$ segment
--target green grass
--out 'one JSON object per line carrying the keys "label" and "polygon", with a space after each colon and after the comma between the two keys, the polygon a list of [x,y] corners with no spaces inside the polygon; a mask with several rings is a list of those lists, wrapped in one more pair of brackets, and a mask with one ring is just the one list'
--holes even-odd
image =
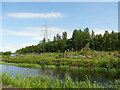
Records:
{"label": "green grass", "polygon": [[89,71],[102,72],[114,72],[115,73],[120,72],[120,71],[119,67],[118,69],[114,68],[108,68],[100,67],[96,67],[92,68],[94,67],[89,68],[83,67],[79,67],[73,66],[75,67],[71,67],[68,65],[63,65],[65,66],[61,65],[60,66],[50,65],[43,65],[43,66],[36,64],[26,64],[22,63],[24,64],[19,63],[15,64],[17,63],[12,63],[0,62],[0,64],[5,65],[19,66],[20,67],[29,68],[42,69],[40,68],[47,69],[52,69],[61,68],[69,70],[80,70]]}
{"label": "green grass", "polygon": [[21,75],[16,74],[16,76],[14,77],[10,74],[6,75],[8,74],[4,73],[0,75],[2,75],[2,84],[5,85],[12,85],[13,87],[24,88],[119,88],[120,90],[120,80],[115,80],[115,81],[114,85],[112,82],[108,82],[111,84],[104,83],[106,84],[102,84],[95,82],[97,81],[91,82],[90,79],[88,79],[85,81],[78,81],[76,78],[76,81],[73,81],[69,75],[65,75],[65,80],[61,81],[63,80],[59,80],[59,77],[43,76],[42,75],[37,77],[35,77],[31,75],[27,76],[28,77],[23,77],[22,73]]}
{"label": "green grass", "polygon": [[[119,71],[120,67],[120,61],[118,57],[113,55],[108,55],[109,51],[108,53],[104,52],[96,51],[89,51],[89,53],[88,51],[86,55],[86,52],[82,53],[84,52],[66,52],[68,53],[63,56],[68,57],[64,59],[62,54],[58,53],[43,53],[36,55],[17,55],[16,57],[4,56],[2,58],[2,64],[6,64],[10,63],[10,65],[14,65],[23,67],[36,68],[42,68],[40,67],[49,68],[56,68],[54,67],[58,66],[62,68],[68,68],[75,67],[74,69],[78,67],[80,70],[80,68],[85,69],[85,68],[88,69],[86,68],[93,70],[111,71],[115,71],[113,72]],[[78,58],[70,58],[70,56],[73,56],[71,55],[76,55]],[[87,58],[87,54],[88,55],[93,55],[93,57],[91,58]],[[82,58],[80,58],[77,56],[85,56]],[[85,54],[86,56],[82,55]],[[99,56],[101,57],[96,57]],[[5,62],[7,63],[4,63]]]}
{"label": "green grass", "polygon": [[[1,64],[18,66],[22,67],[35,68],[42,68],[53,69],[58,68],[56,67],[63,68],[69,70],[78,70],[95,71],[108,72],[112,72],[117,73],[115,72],[120,72],[120,61],[117,56],[109,55],[105,52],[101,52],[95,51],[94,52],[90,51],[90,52],[67,52],[67,55],[64,56],[68,58],[63,58],[63,55],[59,53],[44,53],[36,55],[17,55],[16,57],[4,56],[3,55],[2,60],[0,63]],[[31,75],[27,77],[23,77],[22,74],[20,78],[16,73],[16,77],[14,77],[10,74],[8,75],[4,73],[5,74],[1,74],[2,76],[2,83],[5,85],[13,85],[14,87],[25,88],[107,88],[120,88],[120,80],[115,80],[115,82],[114,84],[110,82],[112,84],[108,85],[107,83],[105,84],[101,84],[96,82],[96,80],[93,84],[88,78],[86,81],[81,81],[79,83],[77,79],[74,83],[70,77],[67,74],[64,81],[59,80],[59,78],[57,77],[48,77],[44,76],[34,77]],[[93,54],[95,55],[91,58],[85,58],[87,57],[79,58],[70,58],[71,55],[79,56],[82,53],[82,55],[89,55]],[[102,58],[98,58],[99,54],[101,57]]]}
{"label": "green grass", "polygon": [[42,67],[41,66],[37,64],[31,64],[21,63],[23,64],[19,63],[12,63],[0,62],[0,64],[5,65],[9,65],[22,67],[29,68],[34,68],[38,69]]}

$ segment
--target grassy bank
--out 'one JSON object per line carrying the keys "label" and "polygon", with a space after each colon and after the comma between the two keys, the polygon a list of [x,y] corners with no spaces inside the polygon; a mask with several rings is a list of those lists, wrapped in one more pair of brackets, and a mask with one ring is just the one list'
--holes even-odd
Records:
{"label": "grassy bank", "polygon": [[63,65],[76,66],[80,67],[78,66],[91,67],[95,66],[106,67],[119,67],[120,62],[117,57],[108,55],[105,56],[100,58],[95,58],[91,59],[87,58],[83,59],[85,58],[77,58],[79,59],[75,58],[61,58],[55,59],[57,58],[52,58],[48,57],[48,59],[46,55],[46,57],[42,57],[37,55],[31,56],[33,55],[28,55],[30,56],[11,57],[7,56],[3,56],[2,61],[9,63],[27,63],[32,64],[47,65],[54,65],[58,66]]}
{"label": "grassy bank", "polygon": [[34,68],[38,69],[42,67],[41,66],[37,64],[33,64],[21,63],[12,63],[0,62],[0,64],[5,65],[9,65],[22,67],[27,68]]}
{"label": "grassy bank", "polygon": [[5,65],[19,66],[20,67],[28,68],[41,69],[41,68],[48,69],[52,69],[61,68],[69,70],[81,70],[88,71],[101,72],[114,72],[115,73],[120,72],[120,69],[112,68],[107,69],[109,68],[101,68],[103,67],[99,68],[101,67],[96,67],[92,68],[94,67],[89,68],[83,67],[79,67],[73,66],[75,67],[71,67],[68,65],[61,66],[63,65],[59,66],[51,65],[43,65],[43,66],[36,64],[26,64],[22,63],[24,64],[18,63],[12,63],[0,62],[0,64]]}
{"label": "grassy bank", "polygon": [[117,54],[111,55],[109,55],[110,52],[99,51],[89,50],[91,49],[84,50],[84,49],[79,52],[69,52],[59,53],[61,52],[55,53],[44,53],[33,55],[35,54],[30,54],[22,55],[18,54],[18,55],[12,57],[10,56],[2,56],[2,60],[1,62],[2,64],[13,65],[22,67],[35,68],[49,68],[53,69],[57,67],[61,68],[70,69],[89,70],[94,71],[111,72],[120,72],[120,58],[119,60],[117,52],[113,52]]}
{"label": "grassy bank", "polygon": [[2,75],[2,84],[7,85],[12,85],[13,87],[24,88],[120,88],[120,80],[115,80],[115,81],[114,85],[112,82],[108,82],[111,84],[104,83],[106,84],[102,84],[95,82],[97,81],[91,82],[88,78],[86,81],[82,81],[78,82],[77,78],[76,81],[72,81],[71,77],[68,75],[65,76],[65,80],[59,80],[59,77],[52,77],[44,76],[34,77],[31,75],[27,77],[23,77],[22,75],[18,76],[20,75],[16,74],[16,77],[14,77],[10,74],[8,75],[4,73]]}

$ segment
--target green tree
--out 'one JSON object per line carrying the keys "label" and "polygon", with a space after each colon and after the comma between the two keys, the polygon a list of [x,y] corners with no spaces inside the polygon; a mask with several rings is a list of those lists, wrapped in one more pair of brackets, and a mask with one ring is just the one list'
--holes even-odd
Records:
{"label": "green tree", "polygon": [[62,36],[62,40],[63,39],[67,40],[67,32],[63,32]]}
{"label": "green tree", "polygon": [[13,53],[11,51],[7,51],[2,53],[4,55],[9,55]]}
{"label": "green tree", "polygon": [[54,42],[58,40],[56,38],[55,35],[53,40]]}
{"label": "green tree", "polygon": [[56,35],[57,41],[61,40],[61,36],[58,34]]}
{"label": "green tree", "polygon": [[103,36],[103,42],[105,52],[107,50],[108,42],[107,44],[108,40],[109,32],[106,30]]}
{"label": "green tree", "polygon": [[42,41],[44,44],[46,41],[45,36]]}
{"label": "green tree", "polygon": [[58,43],[58,47],[60,51],[64,52],[65,48],[67,51],[66,46],[66,42],[63,38],[62,40],[59,40]]}
{"label": "green tree", "polygon": [[95,36],[95,34],[93,30],[92,31],[92,36],[91,34],[92,40]]}
{"label": "green tree", "polygon": [[84,42],[83,40],[84,46],[90,41],[90,33],[88,28],[85,28],[84,31]]}
{"label": "green tree", "polygon": [[72,38],[73,46],[74,50],[78,51],[78,46],[79,34],[78,30],[75,29],[73,32]]}

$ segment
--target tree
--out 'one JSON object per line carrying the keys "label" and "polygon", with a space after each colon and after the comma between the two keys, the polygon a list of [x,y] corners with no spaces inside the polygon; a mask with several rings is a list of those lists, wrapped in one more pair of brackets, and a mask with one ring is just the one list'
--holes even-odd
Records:
{"label": "tree", "polygon": [[48,39],[48,42],[50,42],[50,39]]}
{"label": "tree", "polygon": [[89,47],[90,45],[89,41],[83,49],[83,50],[87,51],[91,49]]}
{"label": "tree", "polygon": [[7,51],[2,53],[4,55],[9,55],[13,53],[11,51]]}
{"label": "tree", "polygon": [[[55,35],[53,41],[49,41],[49,39],[47,43],[45,38],[43,38],[42,42],[37,45],[33,46],[28,46],[24,48],[17,50],[16,53],[24,53],[22,54],[36,52],[38,53],[45,52],[57,52],[59,49],[62,53],[63,52],[68,49],[71,50],[79,51],[85,47],[85,46],[88,47],[88,46],[93,50],[100,50],[98,51],[105,50],[109,50],[107,51],[114,50],[119,50],[120,48],[120,32],[116,33],[113,31],[110,33],[107,31],[105,31],[104,35],[99,34],[95,35],[93,29],[91,35],[88,28],[83,29],[85,30],[78,29],[80,30],[75,29],[73,32],[72,37],[73,38],[67,39],[67,32],[63,32],[62,35],[62,40],[61,37],[58,33],[56,36]],[[88,44],[89,42],[90,46]]]}
{"label": "tree", "polygon": [[117,49],[118,44],[117,44],[119,39],[118,38],[118,34],[116,34],[113,30],[110,35],[110,39],[111,37],[110,42],[111,45],[110,45],[112,49],[113,50]]}
{"label": "tree", "polygon": [[79,35],[78,30],[75,29],[73,32],[72,38],[73,46],[74,50],[78,51],[78,45]]}
{"label": "tree", "polygon": [[101,50],[102,48],[102,41],[103,43],[102,39],[102,35],[101,34],[97,34],[95,37],[95,49],[97,50]]}
{"label": "tree", "polygon": [[62,38],[66,40],[67,40],[67,32],[63,32]]}
{"label": "tree", "polygon": [[58,34],[56,35],[57,41],[61,40],[61,36]]}
{"label": "tree", "polygon": [[107,50],[108,42],[107,44],[108,40],[109,32],[106,30],[103,36],[103,40],[104,50]]}
{"label": "tree", "polygon": [[81,50],[84,46],[83,42],[84,40],[84,33],[81,29],[79,30],[78,31],[79,34],[78,39],[78,50]]}
{"label": "tree", "polygon": [[93,30],[92,29],[92,33],[91,37],[94,38],[95,36],[95,34]]}
{"label": "tree", "polygon": [[42,41],[44,44],[46,41],[45,36]]}
{"label": "tree", "polygon": [[92,31],[90,41],[90,48],[93,50],[95,50],[95,34],[93,30]]}
{"label": "tree", "polygon": [[90,40],[90,33],[88,28],[85,28],[84,31],[84,45],[86,45]]}
{"label": "tree", "polygon": [[53,40],[54,42],[58,40],[56,38],[55,35]]}
{"label": "tree", "polygon": [[58,43],[58,49],[63,52],[64,52],[66,48],[67,51],[66,46],[66,42],[63,38],[62,40],[59,40]]}

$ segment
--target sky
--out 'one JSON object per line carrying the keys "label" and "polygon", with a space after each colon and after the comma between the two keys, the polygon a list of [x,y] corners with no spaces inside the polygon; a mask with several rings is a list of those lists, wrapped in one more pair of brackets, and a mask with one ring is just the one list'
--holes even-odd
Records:
{"label": "sky", "polygon": [[2,35],[2,48],[0,48],[0,51],[10,51],[14,52],[18,49],[23,48],[27,46],[34,45],[36,45],[43,39],[44,35],[44,28],[46,23],[47,25],[48,37],[52,42],[54,36],[58,33],[62,36],[62,32],[66,31],[68,35],[68,39],[72,37],[72,33],[74,29],[80,29],[84,30],[87,26],[88,27],[91,33],[91,29],[95,31],[95,34],[103,34],[105,30],[108,30],[110,33],[113,29],[116,33],[118,30],[118,3],[116,2],[2,2],[2,18],[0,18],[2,21],[2,34],[0,34],[1,37]]}

